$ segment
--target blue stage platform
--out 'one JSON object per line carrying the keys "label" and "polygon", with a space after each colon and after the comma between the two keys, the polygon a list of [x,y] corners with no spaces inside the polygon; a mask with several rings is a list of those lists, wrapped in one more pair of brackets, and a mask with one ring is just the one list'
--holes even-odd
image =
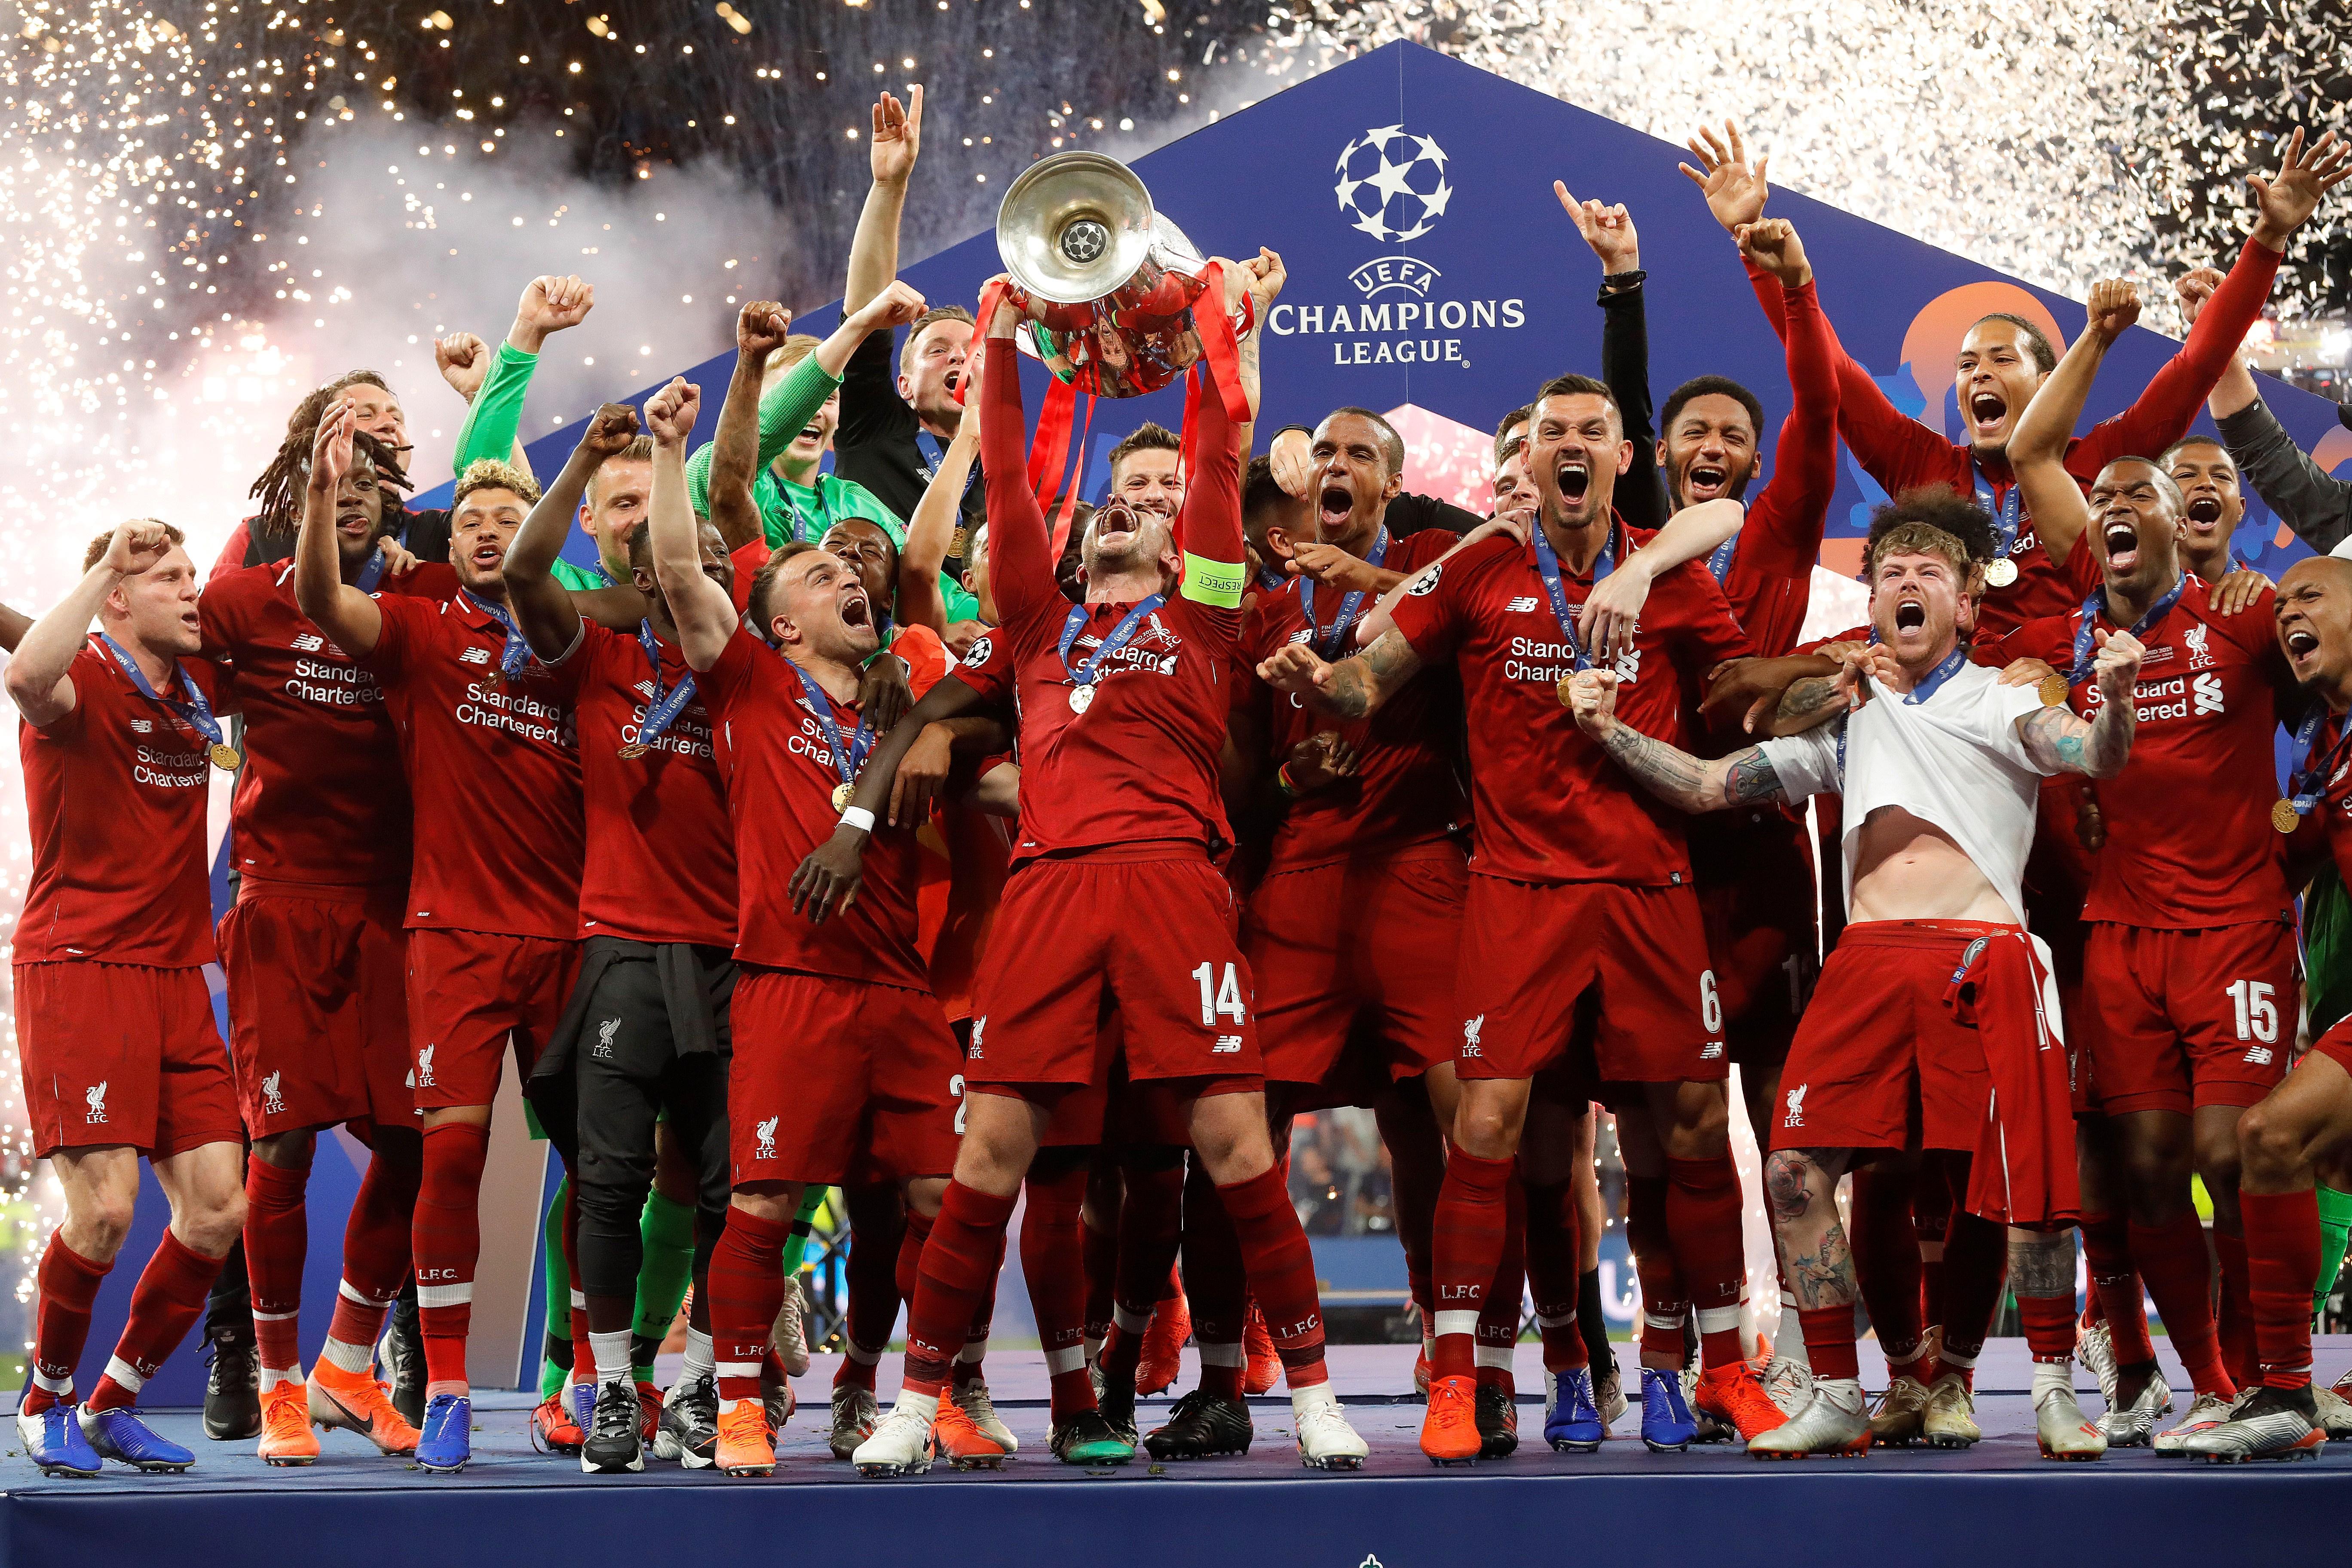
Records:
{"label": "blue stage platform", "polygon": [[[425,1478],[337,1433],[310,1470],[269,1469],[246,1446],[205,1443],[193,1413],[159,1417],[167,1433],[199,1448],[199,1468],[186,1477],[48,1480],[12,1456],[0,1511],[7,1563],[30,1568],[129,1564],[238,1568],[280,1560],[522,1567],[554,1563],[649,1564],[805,1556],[869,1564],[1032,1565],[1060,1552],[1134,1568],[1192,1568],[1232,1562],[1315,1568],[1430,1568],[1551,1562],[1569,1552],[1617,1566],[1736,1561],[1747,1568],[1865,1553],[1874,1561],[2002,1567],[2063,1561],[2234,1559],[2257,1542],[2267,1561],[2288,1561],[2339,1541],[2352,1498],[2352,1458],[2222,1468],[2123,1452],[2092,1465],[2053,1465],[2035,1453],[2021,1346],[1997,1341],[1981,1369],[1983,1443],[1965,1454],[1883,1451],[1865,1459],[1764,1465],[1727,1446],[1659,1457],[1640,1447],[1634,1413],[1599,1455],[1557,1456],[1541,1445],[1540,1372],[1532,1345],[1521,1348],[1521,1453],[1468,1472],[1434,1473],[1416,1452],[1410,1347],[1336,1347],[1334,1376],[1374,1455],[1360,1475],[1316,1475],[1296,1466],[1285,1399],[1256,1401],[1257,1447],[1246,1458],[1078,1471],[1046,1458],[1042,1361],[1035,1352],[992,1356],[992,1382],[1024,1451],[1002,1471],[868,1483],[829,1457],[824,1440],[829,1358],[799,1383],[807,1402],[787,1427],[773,1479],[746,1482],[657,1465],[637,1477],[584,1477],[573,1461],[532,1451],[523,1395],[488,1395],[478,1414],[477,1462],[460,1478]],[[2332,1376],[2352,1352],[2352,1340],[2322,1347],[2322,1375]],[[1147,1429],[1167,1407],[1150,1400],[1142,1411]]]}

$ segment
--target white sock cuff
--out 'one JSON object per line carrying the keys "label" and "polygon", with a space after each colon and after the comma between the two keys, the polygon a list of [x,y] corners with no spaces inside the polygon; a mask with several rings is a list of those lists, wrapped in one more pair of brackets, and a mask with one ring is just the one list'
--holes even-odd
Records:
{"label": "white sock cuff", "polygon": [[417,1293],[419,1309],[439,1309],[471,1305],[473,1283],[469,1281],[447,1285],[419,1285]]}
{"label": "white sock cuff", "polygon": [[1474,1310],[1442,1310],[1433,1314],[1436,1338],[1442,1339],[1452,1334],[1475,1335],[1480,1313]]}
{"label": "white sock cuff", "polygon": [[1480,1345],[1475,1347],[1475,1366],[1481,1368],[1509,1370],[1512,1364],[1512,1347]]}
{"label": "white sock cuff", "polygon": [[1050,1378],[1080,1370],[1087,1364],[1083,1346],[1074,1345],[1059,1349],[1050,1349],[1044,1352],[1045,1366]]}
{"label": "white sock cuff", "polygon": [[968,1339],[956,1357],[957,1362],[967,1364],[977,1364],[984,1359],[989,1341],[987,1335],[975,1339]]}
{"label": "white sock cuff", "polygon": [[845,1353],[853,1363],[864,1366],[871,1366],[878,1363],[883,1352],[880,1349],[869,1350],[858,1345],[854,1342],[845,1342]]}
{"label": "white sock cuff", "polygon": [[322,1345],[320,1358],[343,1371],[363,1374],[373,1366],[373,1344],[352,1344],[329,1336]]}
{"label": "white sock cuff", "polygon": [[1643,1320],[1645,1327],[1666,1331],[1680,1330],[1684,1320],[1680,1314],[1669,1315],[1645,1312]]}
{"label": "white sock cuff", "polygon": [[762,1371],[761,1362],[715,1363],[717,1375],[721,1378],[757,1378]]}
{"label": "white sock cuff", "polygon": [[119,1356],[110,1356],[104,1375],[134,1394],[142,1389],[147,1377]]}
{"label": "white sock cuff", "polygon": [[1973,1370],[1981,1352],[1964,1354],[1958,1352],[1947,1344],[1938,1350],[1937,1354],[1940,1360],[1958,1368]]}
{"label": "white sock cuff", "polygon": [[74,1385],[70,1372],[61,1378],[52,1379],[45,1375],[35,1366],[31,1371],[31,1380],[35,1386],[62,1400],[71,1393]]}
{"label": "white sock cuff", "polygon": [[1557,1330],[1574,1326],[1579,1320],[1575,1307],[1571,1306],[1559,1315],[1548,1315],[1539,1311],[1536,1315],[1536,1321],[1539,1328],[1545,1330]]}
{"label": "white sock cuff", "polygon": [[1122,1305],[1113,1303],[1113,1321],[1125,1333],[1139,1335],[1147,1331],[1150,1320],[1149,1312],[1139,1314],[1131,1311]]}
{"label": "white sock cuff", "polygon": [[572,1310],[584,1311],[586,1308],[586,1301],[583,1290],[578,1288],[572,1288],[569,1293],[569,1304]]}
{"label": "white sock cuff", "polygon": [[252,1310],[251,1315],[256,1323],[286,1321],[297,1320],[299,1315],[299,1309],[282,1312],[267,1312],[257,1309]]}
{"label": "white sock cuff", "polygon": [[1697,1327],[1702,1334],[1735,1330],[1740,1327],[1741,1308],[1735,1306],[1697,1310]]}
{"label": "white sock cuff", "polygon": [[1222,1343],[1202,1341],[1197,1346],[1202,1365],[1238,1368],[1246,1365],[1246,1357],[1243,1346],[1239,1342]]}
{"label": "white sock cuff", "polygon": [[356,1289],[348,1279],[339,1280],[338,1292],[340,1297],[362,1307],[373,1310],[384,1310],[399,1296],[397,1289],[381,1299],[372,1297]]}

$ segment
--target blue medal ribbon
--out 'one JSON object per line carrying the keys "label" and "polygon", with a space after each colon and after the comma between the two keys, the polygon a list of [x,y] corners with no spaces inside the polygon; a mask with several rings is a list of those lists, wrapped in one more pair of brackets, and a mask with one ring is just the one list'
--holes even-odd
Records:
{"label": "blue medal ribbon", "polygon": [[1725,582],[1728,572],[1735,560],[1740,535],[1736,531],[1732,537],[1722,542],[1710,555],[1706,568],[1719,586]]}
{"label": "blue medal ribbon", "polygon": [[460,588],[467,601],[503,627],[506,633],[506,641],[500,656],[499,668],[501,678],[510,681],[519,679],[531,659],[531,650],[510,613],[503,606],[483,601],[467,590]]}
{"label": "blue medal ribbon", "polygon": [[[927,483],[937,475],[944,460],[945,447],[934,435],[919,426],[915,438],[921,459],[919,467],[922,477]],[[981,468],[976,458],[968,471],[963,489],[960,496],[960,510],[962,497],[968,496],[971,487],[980,478]]]}
{"label": "blue medal ribbon", "polygon": [[[2081,622],[2074,641],[2068,680],[2069,687],[2081,684],[2091,674],[2095,658],[2093,647],[2095,619],[2105,605],[2105,588],[2091,593],[2081,608]],[[2185,574],[2129,630],[2129,635],[2138,639],[2173,607],[2185,590],[2187,580]]]}
{"label": "blue medal ribbon", "polygon": [[2013,481],[2005,496],[1996,501],[1994,489],[1975,458],[1970,457],[1970,471],[1975,500],[1993,520],[1996,538],[1995,559],[2007,559],[2022,525],[2021,488]]}
{"label": "blue medal ribbon", "polygon": [[[778,649],[778,656],[793,668],[800,680],[807,704],[814,715],[826,738],[842,785],[851,785],[869,753],[876,737],[870,721],[862,715],[850,742],[844,742],[832,702],[818,681]],[[690,679],[682,685],[692,685]]]}
{"label": "blue medal ribbon", "polygon": [[225,732],[202,689],[176,658],[172,662],[186,700],[176,700],[159,694],[131,654],[110,636],[101,632],[99,637],[132,684],[144,697],[173,712],[198,732],[210,747],[217,748],[225,746]]}
{"label": "blue medal ribbon", "polygon": [[815,498],[816,525],[813,533],[803,533],[808,516],[789,483],[778,479],[778,488],[793,515],[792,539],[806,542],[819,543],[829,530],[833,520],[824,501],[822,483],[824,476],[820,473],[817,485],[809,487]]}
{"label": "blue medal ribbon", "polygon": [[[1591,668],[1591,662],[1575,630],[1575,617],[1566,599],[1559,562],[1538,518],[1530,528],[1530,539],[1537,559],[1538,572],[1563,635],[1571,652],[1574,667],[1579,671]],[[1613,572],[1616,535],[1613,521],[1607,539],[1591,570],[1595,586]]]}
{"label": "blue medal ribbon", "polygon": [[1959,646],[1930,672],[1917,682],[1910,692],[1904,694],[1902,700],[1906,705],[1921,705],[1932,698],[1941,686],[1967,665],[1969,649],[1966,646]]}
{"label": "blue medal ribbon", "polygon": [[655,700],[649,705],[641,722],[634,751],[625,748],[625,755],[637,755],[653,747],[697,692],[696,676],[689,670],[676,686],[663,691],[660,646],[648,618],[640,622],[638,641],[649,663]]}
{"label": "blue medal ribbon", "polygon": [[[1311,647],[1328,661],[1333,658],[1360,616],[1366,594],[1364,590],[1351,590],[1343,597],[1336,622],[1327,635],[1317,620],[1314,608],[1315,580],[1303,574],[1300,579],[1301,605],[1310,631]],[[1381,569],[1391,539],[1384,523],[1380,528],[1366,562],[1374,570]]]}
{"label": "blue medal ribbon", "polygon": [[1100,667],[1105,659],[1131,640],[1146,617],[1163,605],[1165,595],[1155,594],[1138,603],[1125,616],[1082,666],[1073,671],[1069,662],[1069,653],[1090,615],[1087,605],[1076,605],[1069,610],[1058,644],[1058,655],[1074,688],[1091,689],[1101,678]]}
{"label": "blue medal ribbon", "polygon": [[2347,724],[2324,759],[2314,757],[2316,735],[2328,712],[2324,704],[2316,703],[2297,727],[2294,745],[2302,757],[2302,764],[2289,771],[2289,795],[2284,802],[2297,817],[2307,816],[2322,797],[2332,776],[2352,745],[2352,724]]}
{"label": "blue medal ribbon", "polygon": [[379,548],[370,555],[358,576],[355,585],[362,593],[371,595],[374,594],[384,574],[386,562]]}

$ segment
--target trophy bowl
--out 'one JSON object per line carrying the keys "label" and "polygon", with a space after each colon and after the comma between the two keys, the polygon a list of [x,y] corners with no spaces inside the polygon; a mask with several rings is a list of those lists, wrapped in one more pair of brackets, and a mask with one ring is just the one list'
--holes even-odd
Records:
{"label": "trophy bowl", "polygon": [[[1144,395],[1169,385],[1203,355],[1193,307],[1206,285],[1206,260],[1175,224],[1155,211],[1146,186],[1126,165],[1100,153],[1079,151],[1052,155],[1032,165],[1006,191],[997,222],[998,249],[1013,283],[1009,300],[1029,319],[1016,341],[1076,390],[1112,398]],[[1234,317],[1236,337],[1247,332],[1252,319],[1246,294]]]}

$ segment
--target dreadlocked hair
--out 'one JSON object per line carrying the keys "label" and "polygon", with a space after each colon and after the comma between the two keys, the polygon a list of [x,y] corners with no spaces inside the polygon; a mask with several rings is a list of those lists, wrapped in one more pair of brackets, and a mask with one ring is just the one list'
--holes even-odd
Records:
{"label": "dreadlocked hair", "polygon": [[[390,391],[379,373],[362,369],[349,372],[308,394],[289,417],[286,436],[272,460],[247,493],[260,503],[250,528],[257,535],[287,536],[298,531],[301,513],[301,494],[307,484],[312,449],[320,424],[329,407],[349,388],[362,384]],[[399,491],[414,488],[396,455],[387,444],[363,430],[354,433],[354,455],[370,462],[385,491],[383,532],[396,532],[405,507]]]}

